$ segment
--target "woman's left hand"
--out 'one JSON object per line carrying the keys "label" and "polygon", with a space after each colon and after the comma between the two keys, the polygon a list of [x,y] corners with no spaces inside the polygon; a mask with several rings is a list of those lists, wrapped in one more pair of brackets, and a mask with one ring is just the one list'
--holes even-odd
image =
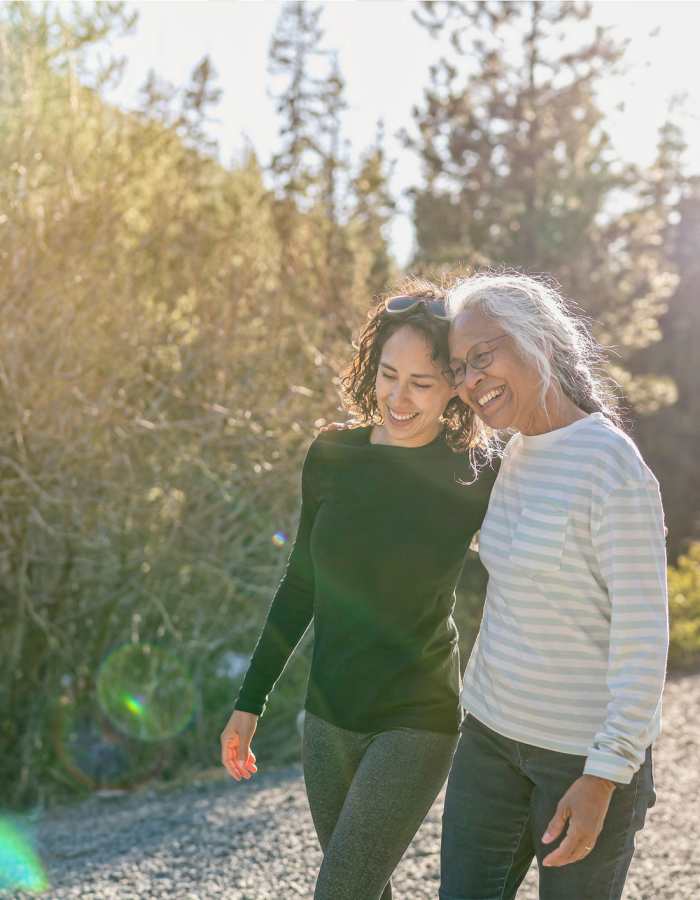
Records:
{"label": "woman's left hand", "polygon": [[560,800],[554,816],[550,821],[542,838],[544,844],[551,843],[561,834],[568,823],[566,836],[557,849],[544,858],[543,866],[563,866],[581,860],[591,852],[602,829],[616,783],[591,775],[582,775],[571,786]]}

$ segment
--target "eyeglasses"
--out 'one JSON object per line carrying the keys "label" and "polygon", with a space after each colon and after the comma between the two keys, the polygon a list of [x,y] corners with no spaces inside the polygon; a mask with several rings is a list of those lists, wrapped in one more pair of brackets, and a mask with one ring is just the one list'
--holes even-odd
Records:
{"label": "eyeglasses", "polygon": [[388,313],[402,313],[413,309],[422,304],[428,313],[434,317],[449,322],[449,318],[444,300],[430,298],[402,295],[389,298],[385,302],[385,308]]}
{"label": "eyeglasses", "polygon": [[506,332],[494,338],[483,341],[472,347],[463,362],[453,363],[450,366],[453,386],[456,387],[462,384],[466,377],[467,371],[470,366],[475,370],[480,371],[485,370],[492,363],[495,351],[486,345],[488,345],[509,336]]}

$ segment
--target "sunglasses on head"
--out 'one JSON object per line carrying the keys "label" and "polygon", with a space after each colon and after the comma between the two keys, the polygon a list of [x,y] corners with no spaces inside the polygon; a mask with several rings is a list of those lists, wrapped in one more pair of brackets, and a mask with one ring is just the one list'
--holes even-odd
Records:
{"label": "sunglasses on head", "polygon": [[385,308],[388,313],[404,313],[422,305],[429,314],[435,318],[445,321],[449,321],[449,318],[444,300],[430,298],[401,295],[389,298],[385,302]]}

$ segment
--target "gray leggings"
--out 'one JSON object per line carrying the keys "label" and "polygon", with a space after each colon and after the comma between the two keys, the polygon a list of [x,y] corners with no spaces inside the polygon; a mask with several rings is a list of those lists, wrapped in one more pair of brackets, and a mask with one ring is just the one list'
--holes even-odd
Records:
{"label": "gray leggings", "polygon": [[302,759],[306,786],[312,817],[324,853],[313,900],[392,900],[390,877],[438,794],[447,776],[459,735],[400,727],[381,732],[363,733],[346,730],[333,725],[307,711],[304,724]]}

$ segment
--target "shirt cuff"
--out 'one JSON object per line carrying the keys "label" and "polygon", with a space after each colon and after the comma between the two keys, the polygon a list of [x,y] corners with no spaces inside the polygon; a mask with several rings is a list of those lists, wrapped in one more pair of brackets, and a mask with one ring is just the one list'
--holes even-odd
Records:
{"label": "shirt cuff", "polygon": [[236,700],[234,707],[235,710],[245,711],[261,717],[266,707],[266,703],[263,701],[261,702],[241,697]]}
{"label": "shirt cuff", "polygon": [[629,784],[638,768],[628,761],[621,757],[607,752],[595,750],[588,754],[583,774],[591,775],[603,778],[622,784]]}

